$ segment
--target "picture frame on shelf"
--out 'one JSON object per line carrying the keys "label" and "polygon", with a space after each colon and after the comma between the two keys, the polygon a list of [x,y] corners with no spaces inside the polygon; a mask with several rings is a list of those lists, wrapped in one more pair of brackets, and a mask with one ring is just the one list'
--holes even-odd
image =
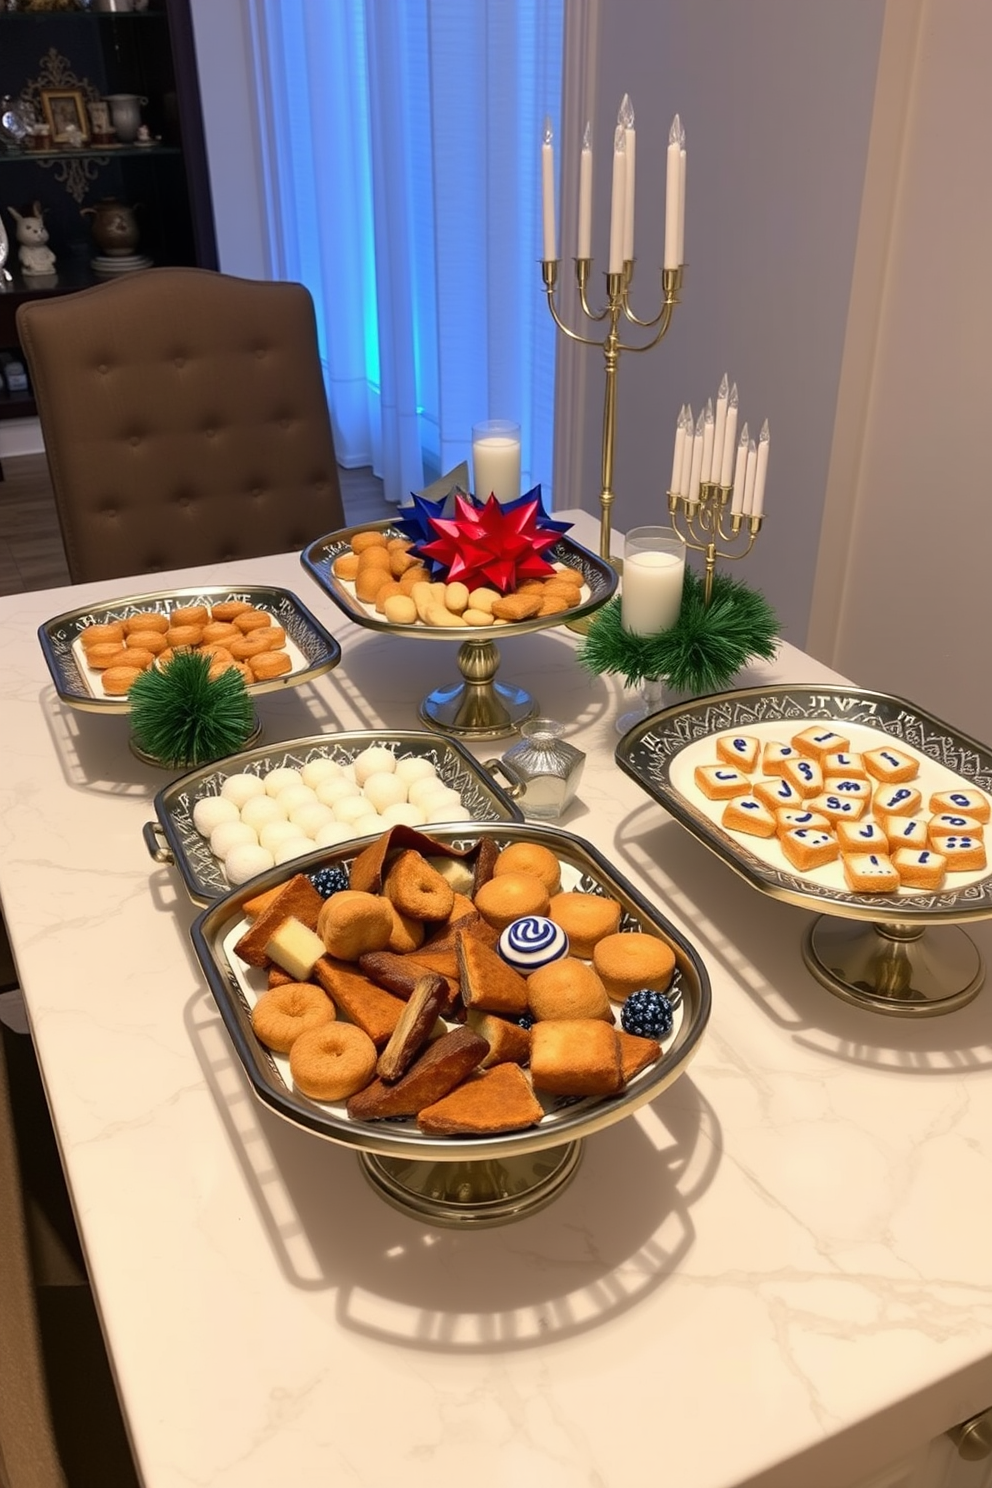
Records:
{"label": "picture frame on shelf", "polygon": [[86,144],[90,138],[90,125],[84,93],[81,89],[64,89],[42,88],[40,92],[40,99],[45,119],[51,129],[53,145],[69,145],[79,142]]}

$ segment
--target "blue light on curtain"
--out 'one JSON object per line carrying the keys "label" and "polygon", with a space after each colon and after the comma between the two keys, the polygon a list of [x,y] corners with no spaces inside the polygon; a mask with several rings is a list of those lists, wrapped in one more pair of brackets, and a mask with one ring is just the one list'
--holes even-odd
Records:
{"label": "blue light on curtain", "polygon": [[552,472],[555,336],[540,280],[539,155],[545,114],[559,133],[564,0],[332,0],[252,0],[273,273],[305,282],[314,296],[339,460],[346,466],[373,465],[394,502],[469,456],[471,425],[486,416],[512,418],[522,425],[524,486],[540,480],[549,498]]}

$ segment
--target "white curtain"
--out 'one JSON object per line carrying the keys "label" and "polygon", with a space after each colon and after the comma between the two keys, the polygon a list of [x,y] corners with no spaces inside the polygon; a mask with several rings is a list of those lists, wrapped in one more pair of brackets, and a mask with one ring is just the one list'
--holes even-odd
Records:
{"label": "white curtain", "polygon": [[470,455],[471,424],[492,416],[521,423],[523,490],[540,481],[550,508],[556,338],[540,278],[540,146],[546,114],[559,134],[564,0],[253,0],[253,31],[274,273],[306,283],[316,303],[338,458],[346,467],[370,464],[383,477],[387,498],[397,502]]}

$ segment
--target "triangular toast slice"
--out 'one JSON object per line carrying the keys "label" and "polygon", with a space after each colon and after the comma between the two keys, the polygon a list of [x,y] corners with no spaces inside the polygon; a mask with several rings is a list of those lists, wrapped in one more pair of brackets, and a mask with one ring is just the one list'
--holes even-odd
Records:
{"label": "triangular toast slice", "polygon": [[503,1063],[483,1071],[462,1084],[445,1097],[420,1112],[417,1123],[421,1131],[436,1135],[478,1135],[522,1129],[539,1124],[544,1112],[525,1075],[517,1064]]}
{"label": "triangular toast slice", "polygon": [[497,954],[482,942],[460,931],[456,938],[462,999],[467,1007],[516,1017],[526,1012],[528,1001],[527,982]]}
{"label": "triangular toast slice", "polygon": [[324,900],[305,875],[296,874],[284,885],[280,894],[256,917],[251,926],[234,946],[235,953],[251,966],[264,967],[268,961],[265,948],[278,926],[289,917],[299,920],[310,930],[315,930],[318,916]]}
{"label": "triangular toast slice", "polygon": [[405,1006],[403,1001],[377,986],[366,977],[356,972],[353,966],[325,956],[319,959],[313,970],[313,977],[331,998],[340,1013],[363,1030],[380,1050],[386,1044],[397,1024]]}

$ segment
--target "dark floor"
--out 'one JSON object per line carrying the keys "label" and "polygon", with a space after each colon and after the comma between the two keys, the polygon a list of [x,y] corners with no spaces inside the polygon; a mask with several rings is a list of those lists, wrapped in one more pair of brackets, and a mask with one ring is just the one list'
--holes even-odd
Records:
{"label": "dark floor", "polygon": [[[5,457],[0,485],[0,595],[67,585],[69,581],[45,455]],[[338,470],[348,526],[385,519],[396,510],[383,499],[381,482],[368,467],[355,470]]]}

